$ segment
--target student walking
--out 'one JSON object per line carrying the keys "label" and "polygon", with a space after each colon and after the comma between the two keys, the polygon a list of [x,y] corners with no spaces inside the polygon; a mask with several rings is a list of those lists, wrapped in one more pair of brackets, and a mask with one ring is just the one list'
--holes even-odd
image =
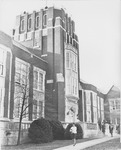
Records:
{"label": "student walking", "polygon": [[76,140],[77,128],[73,122],[73,125],[70,129],[71,134],[72,132],[73,138],[73,146],[77,145],[76,144]]}
{"label": "student walking", "polygon": [[109,131],[112,137],[113,137],[113,125],[111,124],[109,124]]}
{"label": "student walking", "polygon": [[105,136],[105,123],[103,121],[102,126],[102,131]]}

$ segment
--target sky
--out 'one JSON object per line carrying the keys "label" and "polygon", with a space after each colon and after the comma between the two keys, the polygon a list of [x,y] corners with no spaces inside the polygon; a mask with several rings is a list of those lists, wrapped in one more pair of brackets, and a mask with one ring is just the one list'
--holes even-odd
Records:
{"label": "sky", "polygon": [[0,0],[0,30],[1,30],[10,35],[12,30],[15,26],[15,20],[16,16],[24,12],[25,11],[30,13],[34,10],[37,11],[46,6],[54,6],[58,8],[62,7],[69,16],[74,20],[75,24],[75,32],[78,36],[79,41],[80,75],[81,79],[86,82],[92,84],[102,91],[106,92],[114,85],[121,89],[121,54],[120,41],[121,43],[120,34],[120,30],[121,26],[120,21],[121,15],[120,17],[121,11],[121,0]]}

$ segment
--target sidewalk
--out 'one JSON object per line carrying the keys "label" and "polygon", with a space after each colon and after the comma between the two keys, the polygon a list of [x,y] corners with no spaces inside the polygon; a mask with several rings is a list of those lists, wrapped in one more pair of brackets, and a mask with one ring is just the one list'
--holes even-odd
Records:
{"label": "sidewalk", "polygon": [[115,137],[106,136],[102,138],[89,141],[81,143],[77,143],[75,146],[71,145],[68,146],[55,149],[52,150],[81,150],[85,148],[90,147],[97,144],[105,142],[110,140],[115,139],[121,137],[118,135],[113,136]]}

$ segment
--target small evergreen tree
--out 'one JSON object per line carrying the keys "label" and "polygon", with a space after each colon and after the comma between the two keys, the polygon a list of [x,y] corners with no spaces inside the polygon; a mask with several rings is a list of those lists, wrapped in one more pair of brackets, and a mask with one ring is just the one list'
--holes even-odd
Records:
{"label": "small evergreen tree", "polygon": [[56,140],[60,140],[64,139],[64,131],[65,131],[60,121],[54,120],[49,120],[49,122],[52,128],[53,135],[53,139]]}
{"label": "small evergreen tree", "polygon": [[52,129],[48,121],[49,120],[47,120],[43,118],[35,120],[30,124],[30,127],[28,131],[29,131],[28,135],[33,142],[36,143],[44,143],[51,142],[53,139]]}

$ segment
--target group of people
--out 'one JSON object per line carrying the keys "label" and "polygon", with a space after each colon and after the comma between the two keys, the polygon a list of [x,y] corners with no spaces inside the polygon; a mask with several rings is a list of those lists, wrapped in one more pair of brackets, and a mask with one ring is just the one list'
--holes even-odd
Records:
{"label": "group of people", "polygon": [[[76,125],[73,123],[72,128],[71,126],[70,131],[73,137],[73,146],[77,145],[76,144],[76,141],[77,129]],[[113,124],[109,124],[109,131],[111,135],[112,137],[113,135],[113,128],[114,130]],[[105,123],[102,123],[102,131],[105,135]]]}
{"label": "group of people", "polygon": [[[114,130],[113,124],[109,124],[109,132],[111,135],[112,137],[113,135],[113,128]],[[102,131],[104,135],[105,133],[105,123],[102,123]]]}

